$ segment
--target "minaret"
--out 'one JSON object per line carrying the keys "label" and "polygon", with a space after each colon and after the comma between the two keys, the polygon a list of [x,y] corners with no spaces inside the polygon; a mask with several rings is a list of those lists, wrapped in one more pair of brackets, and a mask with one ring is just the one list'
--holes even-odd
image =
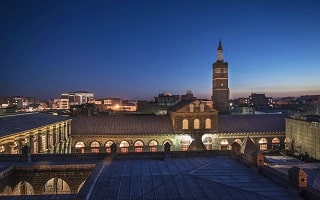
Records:
{"label": "minaret", "polygon": [[220,39],[217,50],[217,59],[215,63],[213,63],[212,68],[213,72],[212,87],[212,97],[213,105],[214,109],[218,110],[220,114],[224,114],[229,113],[229,98],[228,77],[228,62],[224,62],[223,57],[223,52],[222,43]]}

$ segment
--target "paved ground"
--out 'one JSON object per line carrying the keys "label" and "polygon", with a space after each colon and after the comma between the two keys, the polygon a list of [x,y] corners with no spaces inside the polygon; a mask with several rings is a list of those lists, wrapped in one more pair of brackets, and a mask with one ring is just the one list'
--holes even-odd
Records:
{"label": "paved ground", "polygon": [[227,156],[215,156],[213,157],[200,157],[166,158],[165,160],[133,159],[115,160],[106,163],[97,179],[93,192],[89,195],[90,199],[221,199],[225,200],[232,199],[291,199],[301,199],[298,194],[276,184],[260,174],[255,170]]}

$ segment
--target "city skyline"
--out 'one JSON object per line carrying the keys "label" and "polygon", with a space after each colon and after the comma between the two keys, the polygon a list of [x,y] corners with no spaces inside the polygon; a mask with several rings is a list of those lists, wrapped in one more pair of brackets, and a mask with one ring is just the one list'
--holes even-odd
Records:
{"label": "city skyline", "polygon": [[316,1],[223,1],[97,1],[1,1],[0,6],[0,21],[3,31],[0,32],[0,49],[2,53],[0,59],[1,72],[0,96],[33,96],[39,99],[58,98],[61,93],[80,90],[94,93],[96,98],[111,97],[118,97],[126,99],[149,100],[163,92],[170,92],[174,94],[184,94],[190,89],[197,98],[211,98],[212,84],[212,64],[217,60],[216,52],[220,38],[224,51],[224,60],[229,63],[229,78],[230,98],[247,97],[253,92],[264,93],[268,96],[297,96],[309,94],[320,94],[320,82],[317,76],[320,72],[320,48],[318,44],[320,31],[319,18],[320,3]]}

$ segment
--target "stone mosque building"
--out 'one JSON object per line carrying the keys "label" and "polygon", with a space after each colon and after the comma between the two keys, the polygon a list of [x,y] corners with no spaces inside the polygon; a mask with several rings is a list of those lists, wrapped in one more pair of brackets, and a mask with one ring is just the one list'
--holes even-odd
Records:
{"label": "stone mosque building", "polygon": [[250,136],[260,150],[283,149],[288,146],[285,142],[285,115],[227,115],[229,108],[228,63],[223,60],[223,48],[220,40],[217,50],[217,60],[212,66],[213,73],[212,92],[213,108],[200,100],[192,100],[180,102],[168,110],[168,115],[159,116],[153,115],[101,115],[64,117],[38,113],[12,116],[4,116],[0,118],[0,153],[9,153],[14,154],[22,152],[22,148],[26,143],[30,148],[31,153],[100,153],[111,152],[112,143],[115,151],[123,153],[130,152],[149,152],[164,151],[164,145],[168,143],[171,151],[202,150],[229,150],[234,142],[241,144],[246,137]]}

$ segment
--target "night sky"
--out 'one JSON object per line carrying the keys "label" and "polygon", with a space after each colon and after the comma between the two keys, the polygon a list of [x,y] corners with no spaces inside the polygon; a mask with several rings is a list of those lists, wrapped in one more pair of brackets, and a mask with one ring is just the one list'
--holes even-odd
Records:
{"label": "night sky", "polygon": [[271,0],[259,1],[219,0],[197,1],[183,0],[179,1],[169,0],[116,0],[112,1],[84,0],[40,0],[36,1],[24,0],[0,0],[0,65],[1,69],[0,88],[0,96],[33,96],[40,100],[46,100],[50,98],[59,98],[61,93],[79,90],[93,92],[96,97],[117,97],[134,100],[150,100],[162,92],[170,92],[174,94],[185,94],[187,90],[191,90],[197,98],[210,98],[212,85],[212,63],[216,61],[216,52],[219,40],[222,40],[225,61],[229,62],[229,86],[232,98],[248,97],[251,92],[266,93],[267,96],[297,96],[307,94],[320,94],[320,2],[316,0]]}

